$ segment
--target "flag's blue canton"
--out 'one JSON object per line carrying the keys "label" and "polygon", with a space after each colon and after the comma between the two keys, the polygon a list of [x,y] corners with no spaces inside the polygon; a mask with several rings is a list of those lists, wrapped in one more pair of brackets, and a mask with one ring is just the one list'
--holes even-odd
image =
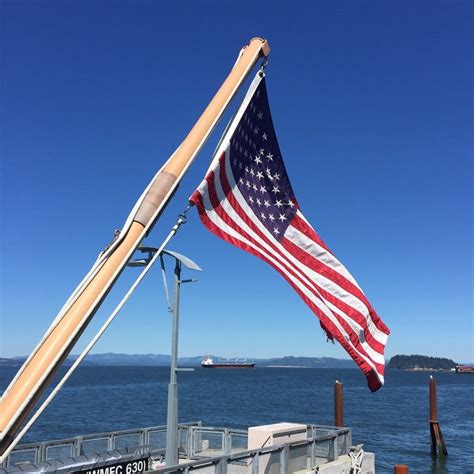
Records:
{"label": "flag's blue canton", "polygon": [[231,168],[238,188],[251,209],[261,222],[276,239],[281,240],[288,226],[296,212],[297,203],[282,160],[270,113],[265,83],[263,78],[234,133],[231,138],[230,157]]}

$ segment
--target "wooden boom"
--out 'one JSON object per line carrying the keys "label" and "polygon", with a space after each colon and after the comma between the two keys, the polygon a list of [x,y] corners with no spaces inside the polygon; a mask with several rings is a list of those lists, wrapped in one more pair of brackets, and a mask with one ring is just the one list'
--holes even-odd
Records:
{"label": "wooden boom", "polygon": [[65,359],[110,290],[134,252],[170,198],[179,181],[206,140],[238,89],[260,57],[269,55],[268,41],[255,37],[243,50],[229,75],[192,129],[177,150],[151,184],[126,233],[106,261],[74,298],[72,303],[58,319],[23,366],[0,400],[0,457],[10,445],[23,422],[54,375]]}

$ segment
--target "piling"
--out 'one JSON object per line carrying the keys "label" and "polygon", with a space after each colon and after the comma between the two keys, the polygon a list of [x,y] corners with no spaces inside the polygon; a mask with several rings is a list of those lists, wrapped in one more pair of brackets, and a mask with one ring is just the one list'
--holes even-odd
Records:
{"label": "piling", "polygon": [[337,380],[334,385],[334,425],[338,427],[344,427],[343,404],[343,384]]}
{"label": "piling", "polygon": [[429,383],[429,422],[430,426],[431,448],[431,455],[436,456],[439,452],[439,455],[444,456],[448,454],[447,450],[442,434],[439,422],[438,423],[437,410],[436,382],[432,375],[430,376]]}
{"label": "piling", "polygon": [[433,421],[437,421],[437,400],[436,387],[436,383],[435,379],[431,376],[430,375],[429,384],[429,396],[430,418],[430,422]]}
{"label": "piling", "polygon": [[393,473],[396,474],[409,474],[409,469],[407,465],[403,464],[397,464],[394,466],[394,470]]}

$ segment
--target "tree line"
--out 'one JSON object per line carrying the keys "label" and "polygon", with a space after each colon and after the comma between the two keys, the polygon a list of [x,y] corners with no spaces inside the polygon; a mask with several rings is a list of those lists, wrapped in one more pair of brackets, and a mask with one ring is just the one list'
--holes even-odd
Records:
{"label": "tree line", "polygon": [[454,368],[457,364],[453,360],[446,358],[425,356],[421,355],[396,355],[390,359],[390,361],[387,367],[395,369],[412,369],[416,367],[422,368],[439,369],[449,369]]}

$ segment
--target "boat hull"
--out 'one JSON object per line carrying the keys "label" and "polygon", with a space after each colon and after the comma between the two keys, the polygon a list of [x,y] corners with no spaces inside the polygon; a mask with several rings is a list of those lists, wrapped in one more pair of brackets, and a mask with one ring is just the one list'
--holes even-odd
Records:
{"label": "boat hull", "polygon": [[252,363],[250,364],[218,364],[206,365],[202,365],[203,368],[210,369],[216,368],[221,369],[245,369],[254,368],[256,364]]}
{"label": "boat hull", "polygon": [[468,365],[470,366],[467,365],[463,366],[456,366],[455,370],[457,372],[455,373],[470,374],[474,374],[474,366]]}

